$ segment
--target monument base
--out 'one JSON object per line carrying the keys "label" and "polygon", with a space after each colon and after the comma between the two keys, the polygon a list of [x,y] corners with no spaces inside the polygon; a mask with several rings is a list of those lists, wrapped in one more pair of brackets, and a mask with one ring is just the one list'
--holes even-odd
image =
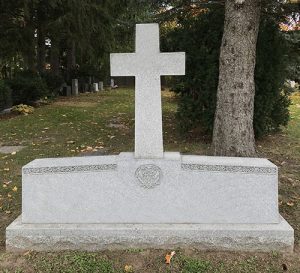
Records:
{"label": "monument base", "polygon": [[6,247],[8,251],[27,251],[25,250],[44,251],[81,250],[92,251],[108,249],[151,248],[160,248],[173,249],[177,247],[191,247],[196,249],[207,250],[250,251],[268,251],[293,252],[294,236],[294,232],[290,225],[281,217],[279,224],[22,224],[20,215],[7,229],[6,234]]}

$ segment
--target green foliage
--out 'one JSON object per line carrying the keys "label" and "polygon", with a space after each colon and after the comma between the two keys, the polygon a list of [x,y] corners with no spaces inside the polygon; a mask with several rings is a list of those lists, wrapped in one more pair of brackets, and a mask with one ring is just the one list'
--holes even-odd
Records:
{"label": "green foliage", "polygon": [[164,41],[167,48],[171,51],[185,51],[187,56],[186,59],[186,73],[185,77],[177,80],[174,90],[180,94],[180,98],[177,116],[180,122],[180,128],[183,133],[200,125],[205,132],[211,132],[213,128],[214,113],[216,105],[216,93],[218,80],[219,55],[222,36],[222,32],[224,16],[224,12],[223,7],[218,7],[208,12],[199,14],[198,16],[194,16],[183,18],[180,22],[181,27],[170,31],[167,35]]}
{"label": "green foliage", "polygon": [[277,131],[282,125],[286,126],[289,120],[289,112],[288,108],[290,104],[290,98],[289,100],[290,90],[284,84],[288,76],[288,61],[286,55],[289,50],[287,43],[282,33],[278,29],[278,27],[274,21],[265,18],[261,22],[256,55],[255,84],[256,92],[255,97],[254,120],[254,127],[256,136],[259,137],[270,132]]}
{"label": "green foliage", "polygon": [[0,80],[0,111],[10,106],[11,96],[11,90],[9,86],[4,82],[6,81]]}
{"label": "green foliage", "polygon": [[207,272],[211,269],[211,265],[209,261],[206,261],[189,258],[186,258],[183,260],[182,271],[180,272],[185,273],[203,273]]}
{"label": "green foliage", "polygon": [[46,72],[41,75],[41,76],[44,81],[46,84],[51,95],[53,96],[57,96],[59,93],[60,88],[64,82],[64,81],[63,77],[59,75],[55,75],[55,74],[50,72]]}
{"label": "green foliage", "polygon": [[[224,15],[224,8],[219,6],[212,6],[208,12],[201,12],[196,16],[189,16],[179,19],[179,25],[182,27],[172,29],[166,34],[165,41],[165,47],[173,51],[185,51],[187,55],[186,62],[186,76],[181,80],[177,80],[174,90],[178,92],[180,96],[179,105],[177,115],[182,133],[192,130],[199,129],[211,136],[212,132],[216,105],[216,95],[217,91],[220,47],[222,38]],[[289,119],[288,107],[290,102],[288,97],[289,91],[284,88],[284,82],[287,77],[287,70],[288,62],[287,55],[289,48],[285,38],[279,30],[276,22],[265,15],[262,20],[258,39],[255,78],[256,92],[255,101],[254,128],[256,137],[259,137],[270,132],[278,130],[282,125],[286,125]]]}
{"label": "green foliage", "polygon": [[112,262],[99,256],[99,255],[93,253],[79,252],[75,252],[71,253],[62,253],[61,255],[57,256],[54,262],[52,257],[48,255],[37,257],[34,261],[34,272],[41,272],[45,273],[56,272],[71,273],[75,272],[82,273],[92,273],[90,272],[99,273],[111,273],[116,272],[113,267]]}
{"label": "green foliage", "polygon": [[12,96],[14,105],[19,104],[30,104],[34,102],[39,99],[49,95],[49,91],[46,84],[38,74],[29,71],[25,71],[17,74],[14,79],[9,81],[10,88],[12,89]]}

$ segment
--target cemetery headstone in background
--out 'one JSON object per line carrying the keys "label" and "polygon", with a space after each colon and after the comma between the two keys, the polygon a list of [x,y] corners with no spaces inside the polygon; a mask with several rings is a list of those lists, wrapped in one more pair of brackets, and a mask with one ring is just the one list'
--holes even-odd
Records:
{"label": "cemetery headstone in background", "polygon": [[22,168],[22,215],[13,222],[6,230],[6,245],[8,250],[64,250],[68,249],[95,250],[110,248],[167,248],[192,246],[193,248],[226,250],[293,251],[294,231],[278,212],[278,168],[267,159],[196,156],[163,151],[160,75],[182,75],[185,71],[185,53],[159,53],[159,29],[157,24],[139,24],[136,29],[136,53],[111,54],[111,76],[136,76],[135,105],[135,153],[126,152],[118,155],[45,159],[34,160]]}
{"label": "cemetery headstone in background", "polygon": [[100,81],[99,84],[99,90],[102,91],[104,90],[104,85],[103,81]]}
{"label": "cemetery headstone in background", "polygon": [[98,83],[93,83],[93,91],[95,92],[99,92],[99,90]]}
{"label": "cemetery headstone in background", "polygon": [[78,79],[72,79],[72,94],[73,96],[77,96],[79,93]]}

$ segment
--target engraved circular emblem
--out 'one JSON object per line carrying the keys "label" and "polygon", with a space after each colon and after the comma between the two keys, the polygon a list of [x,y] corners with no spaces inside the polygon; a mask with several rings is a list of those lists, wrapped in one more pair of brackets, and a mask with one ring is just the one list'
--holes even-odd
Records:
{"label": "engraved circular emblem", "polygon": [[136,169],[135,174],[136,177],[139,181],[141,186],[148,189],[153,188],[156,186],[160,185],[161,170],[158,166],[150,164],[145,164],[147,165],[142,165]]}

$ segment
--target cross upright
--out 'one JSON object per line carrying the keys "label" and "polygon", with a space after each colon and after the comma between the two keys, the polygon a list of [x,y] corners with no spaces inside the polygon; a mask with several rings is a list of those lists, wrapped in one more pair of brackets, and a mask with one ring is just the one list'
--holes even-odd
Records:
{"label": "cross upright", "polygon": [[136,24],[136,53],[115,53],[110,55],[111,72],[111,76],[135,76],[135,158],[163,158],[163,152],[162,114],[161,102],[161,88],[160,75],[185,75],[185,52],[167,53],[160,53],[159,40],[159,28],[158,24]]}

